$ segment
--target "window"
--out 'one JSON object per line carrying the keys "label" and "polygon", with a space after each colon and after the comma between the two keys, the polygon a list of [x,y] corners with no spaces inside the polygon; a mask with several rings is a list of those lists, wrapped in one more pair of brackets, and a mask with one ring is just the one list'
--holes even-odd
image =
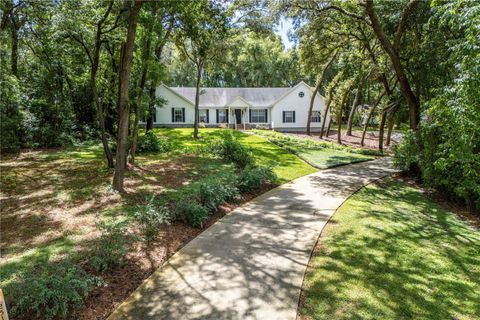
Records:
{"label": "window", "polygon": [[199,110],[199,122],[208,123],[209,121],[209,111],[206,109],[202,110]]}
{"label": "window", "polygon": [[250,110],[250,122],[253,123],[266,123],[267,121],[267,109],[261,109],[259,110]]}
{"label": "window", "polygon": [[321,111],[312,111],[311,120],[311,122],[317,122],[317,123],[321,122]]}
{"label": "window", "polygon": [[283,111],[283,123],[295,123],[295,111]]}
{"label": "window", "polygon": [[300,98],[303,98],[305,94],[304,93],[302,90],[301,92],[298,93],[300,94],[298,94]]}
{"label": "window", "polygon": [[183,108],[172,108],[172,122],[176,123],[177,122],[185,122],[185,109]]}
{"label": "window", "polygon": [[217,123],[227,123],[228,121],[228,119],[227,110],[223,109],[217,109]]}

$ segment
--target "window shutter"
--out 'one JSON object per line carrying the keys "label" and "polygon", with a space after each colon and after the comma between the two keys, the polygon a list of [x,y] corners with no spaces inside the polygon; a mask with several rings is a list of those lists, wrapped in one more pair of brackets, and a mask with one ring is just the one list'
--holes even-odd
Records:
{"label": "window shutter", "polygon": [[285,111],[282,112],[282,117],[283,119],[282,120],[284,124],[285,122]]}
{"label": "window shutter", "polygon": [[226,123],[229,123],[229,110],[227,110],[229,109],[225,110],[226,114]]}
{"label": "window shutter", "polygon": [[174,123],[175,121],[175,114],[174,116],[175,111],[174,110],[176,109],[172,108],[171,109],[171,122]]}
{"label": "window shutter", "polygon": [[209,123],[209,109],[207,109],[206,112],[206,123]]}
{"label": "window shutter", "polygon": [[265,111],[265,121],[263,122],[268,123],[268,109],[263,110]]}
{"label": "window shutter", "polygon": [[293,123],[297,122],[295,120],[295,111],[291,112],[293,113]]}
{"label": "window shutter", "polygon": [[249,123],[253,122],[252,121],[252,116],[251,115],[252,111],[253,110],[249,109]]}
{"label": "window shutter", "polygon": [[219,111],[220,110],[216,109],[216,123],[219,123]]}
{"label": "window shutter", "polygon": [[153,109],[153,122],[156,123],[157,121],[156,113],[157,113],[156,107],[155,106]]}
{"label": "window shutter", "polygon": [[185,122],[185,108],[182,108],[182,122]]}

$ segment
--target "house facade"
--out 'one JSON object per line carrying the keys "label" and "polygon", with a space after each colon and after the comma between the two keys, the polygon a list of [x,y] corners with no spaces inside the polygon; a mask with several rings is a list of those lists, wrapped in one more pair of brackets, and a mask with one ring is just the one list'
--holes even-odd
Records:
{"label": "house facade", "polygon": [[[307,122],[308,112],[311,96],[313,89],[304,82],[301,82],[292,88],[202,88],[200,93],[199,106],[199,121],[202,126],[209,127],[227,127],[239,129],[262,128],[283,131],[305,131]],[[192,127],[194,122],[195,87],[169,87],[163,84],[156,89],[156,95],[165,99],[167,103],[161,107],[157,107],[153,121],[154,127]],[[325,109],[324,98],[318,93],[314,103],[312,116],[311,131],[319,131],[323,121],[329,121],[329,115],[324,120]]]}

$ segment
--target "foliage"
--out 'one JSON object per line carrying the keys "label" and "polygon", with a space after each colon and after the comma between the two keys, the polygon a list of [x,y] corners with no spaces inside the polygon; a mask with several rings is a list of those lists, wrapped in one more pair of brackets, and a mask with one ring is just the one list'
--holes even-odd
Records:
{"label": "foliage", "polygon": [[162,205],[158,205],[154,196],[153,195],[145,205],[140,205],[136,207],[134,215],[134,219],[140,226],[141,230],[147,241],[154,239],[158,233],[161,226],[165,225],[170,223],[171,217],[170,212],[168,208]]}
{"label": "foliage", "polygon": [[162,152],[160,153],[168,152],[172,149],[171,145],[167,139],[158,138],[151,130],[143,135],[139,135],[137,143],[137,153],[158,152]]}
{"label": "foliage", "polygon": [[237,179],[235,175],[231,174],[219,179],[219,177],[207,179],[203,181],[198,184],[198,194],[200,202],[202,205],[210,210],[214,210],[221,204],[226,201],[233,201],[237,195],[238,195],[239,191],[236,185],[237,183]]}
{"label": "foliage", "polygon": [[91,253],[90,260],[90,264],[98,271],[105,272],[109,270],[114,266],[122,264],[127,250],[127,245],[129,241],[129,237],[126,231],[127,225],[127,221],[114,222],[116,221],[99,221],[96,225],[101,233],[101,235]]}
{"label": "foliage", "polygon": [[74,265],[69,260],[61,263],[42,266],[40,270],[31,271],[21,275],[19,282],[15,283],[12,287],[13,306],[11,310],[12,316],[30,315],[40,319],[66,318],[70,312],[82,306],[92,287],[102,285],[103,281],[100,278],[87,275],[85,271]]}
{"label": "foliage", "polygon": [[[209,215],[209,212],[207,208],[198,203],[190,201],[182,201],[177,204],[176,210],[176,214],[180,217],[185,220],[190,224],[195,227],[199,227],[203,226],[203,222],[206,221]],[[186,200],[188,199],[183,199]]]}
{"label": "foliage", "polygon": [[23,120],[23,115],[20,111],[21,97],[21,92],[17,77],[6,75],[3,81],[0,81],[0,150],[10,152],[18,150],[22,146],[23,142],[20,138],[24,135]]}
{"label": "foliage", "polygon": [[409,133],[395,151],[396,162],[399,167],[406,170],[415,169],[426,185],[436,188],[448,194],[462,199],[470,208],[480,212],[480,111],[478,107],[480,103],[480,71],[478,67],[478,47],[480,43],[478,36],[478,24],[480,20],[480,5],[474,2],[462,4],[458,3],[443,3],[436,8],[440,26],[451,28],[465,34],[465,38],[452,40],[448,44],[457,73],[455,81],[438,91],[436,97],[429,101],[428,108],[424,113],[424,118],[416,134]]}
{"label": "foliage", "polygon": [[231,162],[241,169],[254,164],[254,159],[251,152],[248,148],[244,146],[234,137],[232,133],[226,132],[221,139],[212,140],[209,145],[208,148],[211,153],[227,162]]}
{"label": "foliage", "polygon": [[277,179],[275,175],[270,167],[262,166],[257,167],[247,167],[243,169],[239,175],[238,182],[238,187],[241,192],[253,192],[259,189],[263,184],[267,182],[271,183]]}

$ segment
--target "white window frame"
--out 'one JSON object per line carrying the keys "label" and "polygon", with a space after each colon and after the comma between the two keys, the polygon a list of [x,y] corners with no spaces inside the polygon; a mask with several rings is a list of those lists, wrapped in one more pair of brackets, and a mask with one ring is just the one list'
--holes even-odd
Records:
{"label": "white window frame", "polygon": [[183,123],[184,121],[183,109],[181,108],[174,108],[174,123]]}
{"label": "white window frame", "polygon": [[252,109],[250,110],[251,114],[251,123],[266,123],[266,116],[265,118],[266,109]]}
{"label": "white window frame", "polygon": [[321,111],[315,110],[313,110],[312,113],[311,118],[311,122],[314,123],[320,123],[321,121]]}
{"label": "white window frame", "polygon": [[205,109],[199,109],[199,122],[208,123],[207,118],[207,111],[209,110]]}
{"label": "white window frame", "polygon": [[[294,114],[295,111],[291,110],[287,110],[283,111],[285,115],[284,120],[283,124],[284,123],[295,123]],[[289,115],[291,116],[288,116]]]}

